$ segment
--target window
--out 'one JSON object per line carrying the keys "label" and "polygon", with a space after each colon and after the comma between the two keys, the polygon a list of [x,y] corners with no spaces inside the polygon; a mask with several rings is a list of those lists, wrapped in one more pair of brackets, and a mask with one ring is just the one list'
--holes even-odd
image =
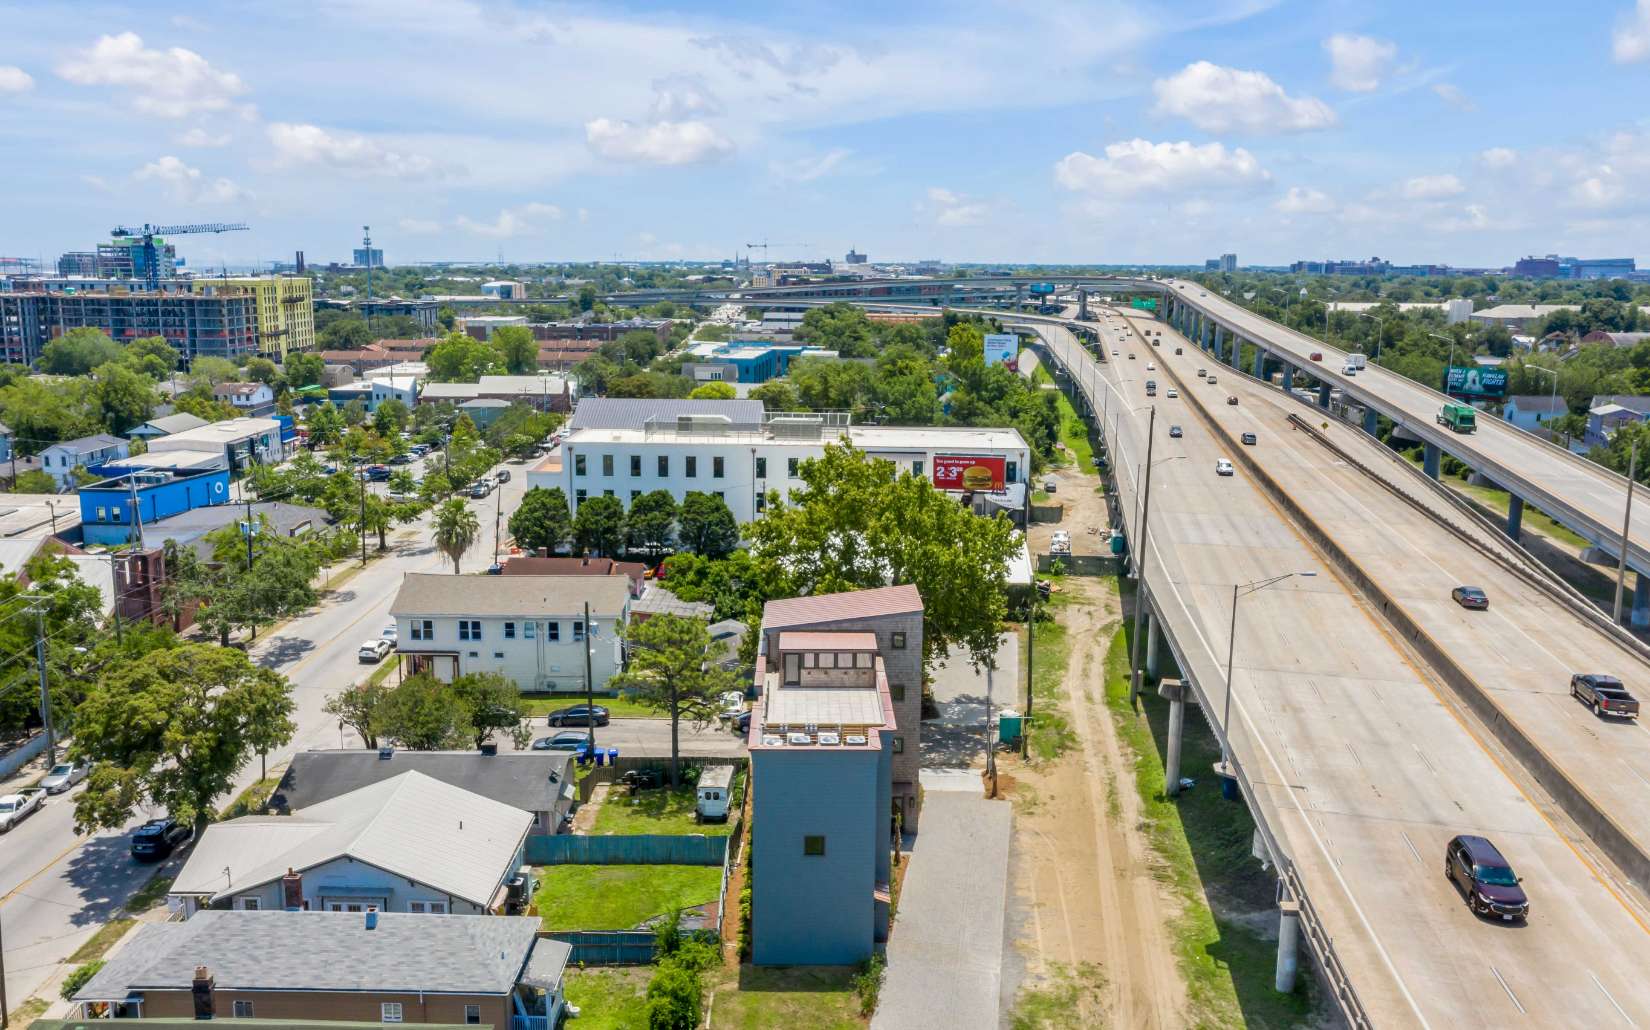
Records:
{"label": "window", "polygon": [[767,475],[767,464],[766,457],[755,457],[755,475],[757,479],[765,479]]}
{"label": "window", "polygon": [[609,454],[602,454],[602,476],[612,476],[614,473],[614,464],[613,455]]}
{"label": "window", "polygon": [[712,458],[712,478],[724,478],[725,472],[725,458],[718,456]]}
{"label": "window", "polygon": [[96,521],[108,521],[107,508],[104,506],[100,506],[96,508]]}
{"label": "window", "polygon": [[493,654],[494,658],[500,660],[504,659],[505,655],[503,651],[495,651]]}
{"label": "window", "polygon": [[434,639],[433,628],[433,620],[426,619],[420,620],[415,619],[410,622],[411,639],[427,641]]}
{"label": "window", "polygon": [[512,621],[507,621],[503,623],[503,635],[505,639],[516,639],[516,624]]}
{"label": "window", "polygon": [[464,641],[478,641],[482,639],[481,622],[477,620],[465,620],[461,619],[458,623],[459,629],[459,640]]}
{"label": "window", "polygon": [[1011,483],[1018,481],[1017,470],[1017,462],[1009,460],[1006,464],[1006,481]]}
{"label": "window", "polygon": [[118,506],[114,506],[111,510],[111,520],[115,522],[120,522],[123,518],[122,509]]}
{"label": "window", "polygon": [[862,669],[870,669],[874,667],[874,656],[868,652],[855,653],[854,662],[856,667]]}
{"label": "window", "polygon": [[811,857],[823,857],[825,853],[826,839],[824,835],[804,835],[803,855]]}
{"label": "window", "polygon": [[232,1008],[232,1015],[236,1018],[254,1018],[254,1006],[252,1001],[248,1000],[234,1000]]}
{"label": "window", "polygon": [[587,471],[586,456],[582,453],[574,455],[574,472],[576,476],[585,476]]}
{"label": "window", "polygon": [[468,657],[473,659],[480,657],[477,651],[472,650],[467,652]]}
{"label": "window", "polygon": [[603,489],[603,496],[608,497],[615,497],[615,491],[611,489]]}
{"label": "window", "polygon": [[239,908],[244,911],[258,911],[260,908],[260,899],[256,897],[246,897],[239,899]]}
{"label": "window", "polygon": [[408,906],[408,912],[416,914],[446,914],[446,902],[439,902],[409,901]]}
{"label": "window", "polygon": [[523,633],[524,639],[533,640],[536,636],[536,623],[531,621],[523,623]]}
{"label": "window", "polygon": [[922,459],[913,460],[912,471],[915,476],[920,477],[924,475],[925,463]]}
{"label": "window", "polygon": [[546,640],[550,642],[559,642],[560,638],[560,625],[558,621],[548,621],[546,624]]}
{"label": "window", "polygon": [[578,642],[584,640],[584,624],[582,620],[574,620],[572,624],[572,637],[573,641]]}
{"label": "window", "polygon": [[631,455],[629,463],[630,469],[630,475],[638,478],[641,474],[641,462],[642,460],[640,455]]}
{"label": "window", "polygon": [[668,455],[659,455],[657,458],[657,474],[661,479],[669,476],[669,459]]}
{"label": "window", "polygon": [[587,489],[576,489],[575,500],[575,507],[578,503],[582,503],[587,498]]}
{"label": "window", "polygon": [[890,684],[890,691],[891,699],[896,703],[905,701],[906,691],[904,684]]}
{"label": "window", "polygon": [[403,1005],[399,1002],[382,1002],[381,1007],[381,1015],[380,1022],[387,1023],[403,1023]]}
{"label": "window", "polygon": [[787,471],[789,478],[797,478],[799,474],[799,458],[792,457],[788,459],[787,466]]}
{"label": "window", "polygon": [[636,489],[632,489],[629,494],[629,499],[633,504],[641,495],[641,491]]}
{"label": "window", "polygon": [[892,753],[899,754],[904,752],[904,737],[896,735],[891,738],[892,744]]}
{"label": "window", "polygon": [[798,685],[800,681],[801,655],[793,652],[783,655],[784,679],[784,684],[790,686]]}
{"label": "window", "polygon": [[891,635],[891,649],[905,649],[907,645],[905,632],[893,632]]}
{"label": "window", "polygon": [[697,472],[697,457],[693,455],[684,456],[685,466],[685,476],[688,478],[696,478]]}
{"label": "window", "polygon": [[428,907],[431,914],[447,914],[447,906],[445,902],[430,902]]}
{"label": "window", "polygon": [[476,1004],[466,1004],[464,1012],[464,1021],[466,1025],[480,1025],[481,1021],[481,1007]]}

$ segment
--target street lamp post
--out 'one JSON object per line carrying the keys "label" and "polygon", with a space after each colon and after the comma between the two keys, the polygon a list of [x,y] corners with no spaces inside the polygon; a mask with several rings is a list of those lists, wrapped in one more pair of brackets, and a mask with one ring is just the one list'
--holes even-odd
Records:
{"label": "street lamp post", "polygon": [[1293,577],[1314,578],[1316,571],[1296,571],[1244,584],[1234,584],[1233,588],[1226,671],[1226,686],[1221,725],[1223,745],[1222,765],[1229,774],[1231,768],[1231,737],[1230,714],[1231,700],[1235,684],[1234,664],[1238,601],[1241,596],[1258,592]]}
{"label": "street lamp post", "polygon": [[1456,339],[1452,336],[1445,336],[1441,334],[1428,332],[1427,336],[1450,343],[1450,349],[1448,362],[1446,366],[1446,372],[1444,388],[1444,392],[1448,395],[1449,369],[1454,368],[1454,357],[1456,346]]}
{"label": "street lamp post", "polygon": [[1367,318],[1378,322],[1378,330],[1375,360],[1379,363],[1381,348],[1384,336],[1384,329],[1387,319],[1364,312],[1358,312],[1358,317],[1363,318]]}

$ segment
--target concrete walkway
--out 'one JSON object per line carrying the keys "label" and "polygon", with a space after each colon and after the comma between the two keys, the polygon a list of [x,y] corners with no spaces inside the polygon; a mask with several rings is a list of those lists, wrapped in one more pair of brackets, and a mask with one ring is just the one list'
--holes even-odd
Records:
{"label": "concrete walkway", "polygon": [[924,797],[920,834],[915,834],[887,956],[888,972],[871,1030],[993,1030],[997,1028],[1012,808],[1007,802],[984,800],[977,770],[922,770]]}

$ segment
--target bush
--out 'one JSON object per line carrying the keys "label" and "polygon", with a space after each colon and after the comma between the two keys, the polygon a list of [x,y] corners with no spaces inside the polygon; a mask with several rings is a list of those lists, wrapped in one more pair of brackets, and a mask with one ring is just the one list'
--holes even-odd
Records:
{"label": "bush", "polygon": [[702,985],[698,973],[668,961],[659,966],[647,989],[646,1004],[649,1030],[696,1030],[701,1018]]}
{"label": "bush", "polygon": [[656,960],[662,962],[676,955],[682,944],[682,937],[680,928],[681,909],[672,910],[658,925],[655,930],[655,952]]}
{"label": "bush", "polygon": [[60,989],[60,996],[65,1000],[72,1000],[74,994],[80,990],[105,964],[105,960],[100,958],[90,961],[79,966],[69,973],[63,982]]}
{"label": "bush", "polygon": [[738,944],[740,961],[749,961],[752,949],[751,932],[752,908],[752,895],[751,888],[748,884],[741,889],[739,901],[739,911],[740,915]]}
{"label": "bush", "polygon": [[885,976],[885,960],[879,955],[874,955],[862,963],[851,981],[852,985],[860,1000],[861,1015],[869,1017],[876,1011],[881,987]]}

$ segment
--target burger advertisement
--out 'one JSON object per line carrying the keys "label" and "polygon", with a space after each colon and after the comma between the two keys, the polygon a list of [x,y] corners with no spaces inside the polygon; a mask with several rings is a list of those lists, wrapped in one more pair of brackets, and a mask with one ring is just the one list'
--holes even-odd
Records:
{"label": "burger advertisement", "polygon": [[933,462],[932,484],[938,489],[961,491],[1002,491],[1006,484],[1006,458],[1002,456],[936,455]]}

